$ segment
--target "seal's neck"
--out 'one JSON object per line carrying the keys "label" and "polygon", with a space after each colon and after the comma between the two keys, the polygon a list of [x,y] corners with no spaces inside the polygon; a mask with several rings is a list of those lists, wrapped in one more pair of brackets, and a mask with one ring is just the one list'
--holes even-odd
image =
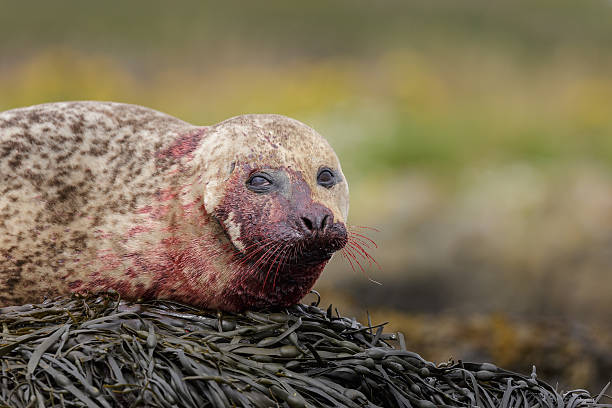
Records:
{"label": "seal's neck", "polygon": [[217,306],[225,310],[237,311],[266,309],[287,307],[297,303],[309,292],[325,267],[326,261],[320,264],[312,266],[292,266],[276,269],[264,270],[254,274],[246,266],[241,269],[234,280],[227,285]]}

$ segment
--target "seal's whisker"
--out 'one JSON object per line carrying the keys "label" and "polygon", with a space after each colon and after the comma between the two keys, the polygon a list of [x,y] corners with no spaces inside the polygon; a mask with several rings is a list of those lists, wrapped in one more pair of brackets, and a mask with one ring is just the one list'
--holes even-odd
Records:
{"label": "seal's whisker", "polygon": [[274,245],[274,242],[259,259],[248,268],[243,279],[243,280],[257,272],[257,268],[261,265],[268,261],[269,259],[276,251],[281,244]]}
{"label": "seal's whisker", "polygon": [[355,270],[350,258],[357,263],[362,273],[366,276],[369,281],[376,284],[381,285],[381,283],[371,278],[367,273],[357,258],[352,252],[350,249],[345,247],[343,250],[343,253],[346,253],[348,261],[350,262],[354,272]]}
{"label": "seal's whisker", "polygon": [[[355,250],[355,253],[361,257],[363,259],[369,261],[366,254],[364,249],[359,245],[352,241],[348,241],[347,243],[347,247],[348,246],[354,250]],[[371,260],[370,263],[371,265]]]}
{"label": "seal's whisker", "polygon": [[252,266],[253,270],[256,270],[258,267],[268,263],[272,257],[277,251],[282,244],[283,243],[276,243],[272,245],[268,248],[268,249]]}
{"label": "seal's whisker", "polygon": [[272,238],[267,238],[263,240],[256,242],[246,247],[240,252],[235,253],[234,256],[238,258],[244,257],[247,252],[252,248],[255,247],[258,249],[262,247],[264,247],[268,244],[274,241]]}
{"label": "seal's whisker", "polygon": [[380,232],[381,231],[376,228],[368,226],[350,225],[349,224],[348,229],[356,228],[365,229],[367,229],[372,230],[378,232]]}
{"label": "seal's whisker", "polygon": [[[281,247],[273,261],[270,263],[264,282],[264,288],[265,288],[268,277],[271,271],[275,264],[277,265],[274,277],[273,284],[273,289],[275,289],[276,281],[278,273],[281,267],[286,266],[289,259],[289,255],[292,249],[294,249],[293,241],[287,241],[279,245],[282,246]],[[275,254],[271,254],[270,258]]]}
{"label": "seal's whisker", "polygon": [[274,264],[276,257],[275,259],[275,255],[277,255],[284,245],[282,242],[277,244],[273,252],[267,257],[263,263],[268,264]]}
{"label": "seal's whisker", "polygon": [[356,272],[354,265],[350,258],[348,257],[347,252],[348,252],[346,248],[345,250],[344,247],[341,251],[342,256],[348,261],[354,273],[355,272]]}
{"label": "seal's whisker", "polygon": [[351,257],[354,262],[356,262],[356,263],[362,272],[363,273],[367,276],[368,276],[365,270],[365,269],[359,261],[351,249],[345,247],[347,255]]}
{"label": "seal's whisker", "polygon": [[300,243],[298,242],[295,246],[295,254],[296,260],[300,254],[301,256],[302,251]]}
{"label": "seal's whisker", "polygon": [[358,237],[351,235],[350,234],[347,241],[352,241],[360,243],[363,246],[367,248],[372,249],[374,248],[371,244],[366,241],[361,239]]}
{"label": "seal's whisker", "polygon": [[377,248],[378,248],[378,246],[375,241],[365,235],[350,231],[349,232],[349,237],[353,237],[352,236],[367,240],[369,242]]}
{"label": "seal's whisker", "polygon": [[290,261],[296,263],[298,259],[298,247],[297,243],[293,242],[290,245],[287,258],[287,261]]}
{"label": "seal's whisker", "polygon": [[347,240],[345,245],[341,252],[343,256],[349,263],[354,272],[356,269],[356,265],[369,280],[375,283],[380,284],[380,283],[372,279],[367,273],[362,263],[364,260],[368,262],[368,266],[376,265],[378,269],[382,271],[382,268],[378,262],[367,251],[378,247],[375,241],[371,238],[367,236],[363,230],[370,230],[378,232],[380,231],[374,227],[355,225],[347,225]]}
{"label": "seal's whisker", "polygon": [[266,283],[270,272],[275,263],[278,258],[278,257],[282,251],[278,251],[278,249],[280,249],[284,247],[284,243],[280,243],[278,247],[277,251],[274,252],[277,253],[275,258],[274,259],[270,264],[266,273],[265,279],[264,280],[263,287],[265,290]]}
{"label": "seal's whisker", "polygon": [[245,252],[254,247],[259,246],[263,244],[268,243],[275,240],[273,238],[267,237],[260,241],[255,242],[252,244],[248,246],[243,249],[243,252]]}
{"label": "seal's whisker", "polygon": [[257,270],[257,267],[269,252],[274,249],[274,242],[270,242],[265,246],[263,246],[249,255],[252,257],[258,255],[265,250],[265,253],[258,258],[255,262],[247,267],[238,281],[238,284],[242,284],[248,278],[255,274]]}
{"label": "seal's whisker", "polygon": [[253,251],[247,255],[242,257],[243,258],[238,258],[237,266],[243,265],[244,264],[258,254],[274,243],[274,241],[272,240],[268,240],[270,241],[266,243],[257,248],[255,251]]}
{"label": "seal's whisker", "polygon": [[376,264],[380,271],[382,268],[378,262],[362,247],[358,243],[350,241],[346,244],[357,250],[358,254],[362,256],[363,258],[368,260],[370,265],[372,265],[372,263]]}
{"label": "seal's whisker", "polygon": [[241,260],[236,264],[238,267],[247,265],[250,262],[248,261],[253,261],[254,259],[255,258],[263,252],[266,248],[262,248],[259,250],[254,252],[247,258],[245,258]]}
{"label": "seal's whisker", "polygon": [[275,290],[278,273],[281,265],[284,264],[284,259],[290,250],[289,244],[288,246],[287,244],[283,250],[283,252],[276,269],[273,281],[273,290]]}
{"label": "seal's whisker", "polygon": [[366,235],[350,231],[348,232],[348,236],[352,239],[357,239],[372,246],[377,247],[377,245],[375,241],[371,238]]}

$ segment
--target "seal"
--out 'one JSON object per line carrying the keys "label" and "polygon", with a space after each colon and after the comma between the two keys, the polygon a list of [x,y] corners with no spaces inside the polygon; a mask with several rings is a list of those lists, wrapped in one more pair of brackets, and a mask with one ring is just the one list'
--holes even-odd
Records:
{"label": "seal", "polygon": [[212,126],[196,126],[146,107],[108,102],[67,102],[38,105],[0,113],[0,305],[19,304],[65,294],[115,290],[128,299],[168,299],[203,307],[229,311],[289,306],[299,301],[311,289],[330,257],[347,244],[348,186],[335,153],[325,139],[305,124],[281,115],[255,114],[234,117]]}

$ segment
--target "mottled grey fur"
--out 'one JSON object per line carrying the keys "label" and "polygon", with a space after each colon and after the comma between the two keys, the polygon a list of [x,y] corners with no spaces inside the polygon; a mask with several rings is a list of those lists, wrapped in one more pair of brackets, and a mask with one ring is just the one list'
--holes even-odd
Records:
{"label": "mottled grey fur", "polygon": [[[65,264],[86,256],[83,252],[93,250],[87,246],[101,227],[122,222],[121,215],[128,217],[136,208],[145,204],[138,199],[159,188],[159,175],[164,166],[164,157],[155,157],[155,152],[172,143],[176,135],[193,130],[194,126],[168,115],[149,109],[133,105],[95,102],[68,102],[34,106],[0,113],[0,305],[32,298],[41,294],[54,295],[61,292],[62,277],[76,273],[75,265]],[[47,272],[47,276],[39,274],[41,270]]]}

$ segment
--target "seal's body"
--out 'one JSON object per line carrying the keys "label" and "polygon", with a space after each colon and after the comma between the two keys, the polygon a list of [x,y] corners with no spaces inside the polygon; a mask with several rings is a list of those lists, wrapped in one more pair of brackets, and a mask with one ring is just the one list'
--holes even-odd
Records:
{"label": "seal's body", "polygon": [[278,115],[243,115],[209,127],[194,126],[160,112],[133,105],[96,102],[72,102],[41,105],[0,113],[0,305],[37,301],[46,296],[64,295],[73,292],[95,292],[114,289],[126,298],[161,298],[230,311],[294,304],[309,291],[334,251],[341,249],[347,242],[345,222],[348,210],[348,188],[335,153],[322,137],[301,122]]}

